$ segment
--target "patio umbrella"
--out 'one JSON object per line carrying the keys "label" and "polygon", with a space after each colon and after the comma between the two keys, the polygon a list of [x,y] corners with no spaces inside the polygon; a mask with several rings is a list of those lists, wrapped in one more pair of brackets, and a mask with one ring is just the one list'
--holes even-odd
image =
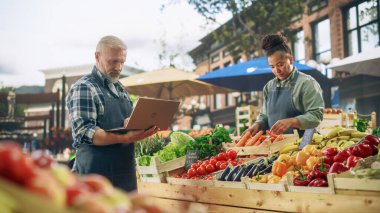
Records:
{"label": "patio umbrella", "polygon": [[329,65],[328,68],[331,68],[337,71],[345,71],[350,72],[353,74],[363,74],[367,75],[380,76],[380,47],[379,47],[354,55],[345,58]]}
{"label": "patio umbrella", "polygon": [[234,90],[229,89],[217,86],[211,84],[196,80],[199,76],[193,73],[187,72],[172,67],[168,68],[164,68],[156,71],[146,72],[138,74],[123,78],[120,81],[129,93],[141,96],[146,96],[155,98],[168,99],[176,99],[181,97],[206,95],[222,93],[227,93],[234,92]]}
{"label": "patio umbrella", "polygon": [[[274,76],[270,68],[266,57],[261,57],[259,58],[255,58],[247,62],[241,63],[231,66],[214,71],[201,76],[197,79],[205,82],[232,89],[238,90],[243,92],[256,91],[262,91],[266,83],[274,77]],[[300,71],[312,76],[320,83],[321,87],[327,86],[331,86],[329,79],[323,75],[318,71],[311,67],[294,61],[294,66]]]}

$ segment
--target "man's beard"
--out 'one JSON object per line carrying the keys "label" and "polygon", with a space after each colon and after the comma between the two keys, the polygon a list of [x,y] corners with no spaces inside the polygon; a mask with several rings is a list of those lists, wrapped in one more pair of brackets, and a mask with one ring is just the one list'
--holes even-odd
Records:
{"label": "man's beard", "polygon": [[106,76],[108,80],[112,83],[116,83],[119,79],[120,75],[114,76],[109,75],[111,74],[107,74]]}

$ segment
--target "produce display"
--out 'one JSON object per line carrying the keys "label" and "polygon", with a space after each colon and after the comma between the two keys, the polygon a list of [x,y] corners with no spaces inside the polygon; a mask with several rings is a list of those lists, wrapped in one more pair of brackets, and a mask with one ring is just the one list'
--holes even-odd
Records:
{"label": "produce display", "polygon": [[[1,212],[23,212],[23,209],[19,209],[21,201],[25,205],[26,200],[19,200],[17,196],[13,196],[5,190],[11,185],[23,194],[30,194],[30,197],[38,196],[47,201],[50,205],[58,210],[72,210],[80,212],[137,212],[141,211],[150,212],[161,212],[160,209],[148,202],[148,198],[137,196],[133,197],[129,196],[121,190],[114,188],[108,179],[102,176],[93,174],[82,176],[77,176],[71,172],[66,166],[60,165],[54,163],[52,157],[41,151],[33,151],[30,156],[24,155],[21,148],[17,144],[9,143],[0,143],[0,178],[5,185],[0,185],[0,200]],[[38,213],[38,208],[34,210]]]}

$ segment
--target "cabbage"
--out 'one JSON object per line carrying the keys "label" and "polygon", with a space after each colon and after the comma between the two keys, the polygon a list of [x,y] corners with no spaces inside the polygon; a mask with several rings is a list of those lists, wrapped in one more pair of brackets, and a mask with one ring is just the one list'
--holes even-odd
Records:
{"label": "cabbage", "polygon": [[194,141],[194,139],[192,137],[185,133],[178,131],[174,132],[172,132],[171,136],[170,134],[170,139],[172,143],[176,145],[185,146],[185,144],[186,142],[192,140],[190,141]]}

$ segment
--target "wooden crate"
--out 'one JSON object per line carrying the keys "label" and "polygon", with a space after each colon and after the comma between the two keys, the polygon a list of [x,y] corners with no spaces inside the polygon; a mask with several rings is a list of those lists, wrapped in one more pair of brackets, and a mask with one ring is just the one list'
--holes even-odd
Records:
{"label": "wooden crate", "polygon": [[[350,172],[350,171],[349,171],[339,174],[333,174],[333,179],[335,188],[338,189],[358,190],[373,191],[380,191],[380,179],[357,178]],[[376,155],[374,156],[366,157],[364,161],[360,161],[356,167],[353,169],[365,168],[369,168],[372,163],[377,160],[377,156]]]}
{"label": "wooden crate", "polygon": [[[140,181],[145,182],[161,183],[165,183],[167,181],[166,178],[167,177],[173,174],[180,172],[179,170],[183,170],[183,168],[185,164],[186,156],[181,157],[164,163],[161,163],[157,157],[155,156],[154,155],[151,159],[151,165],[149,166],[138,166],[137,164],[137,171],[139,175]],[[136,159],[136,162],[138,162],[138,159]]]}
{"label": "wooden crate", "polygon": [[179,178],[167,177],[167,183],[171,184],[184,185],[204,186],[214,186],[214,181],[212,180],[199,180],[185,179]]}
{"label": "wooden crate", "polygon": [[248,128],[249,127],[253,125],[253,121],[255,120],[259,113],[259,112],[258,108],[251,105],[247,105],[249,106],[237,107],[235,113],[236,123],[237,135],[240,136],[242,132],[240,132],[240,128],[243,127],[244,127],[244,123],[241,122],[242,119],[245,119],[249,121],[245,124]]}
{"label": "wooden crate", "polygon": [[332,175],[330,174],[327,175],[328,187],[318,187],[300,186],[295,186],[293,182],[293,175],[292,175],[289,173],[287,173],[286,176],[286,181],[287,187],[289,192],[294,192],[313,193],[320,193],[335,194],[334,184]]}
{"label": "wooden crate", "polygon": [[274,143],[271,143],[269,138],[266,139],[261,145],[257,146],[253,146],[235,147],[235,143],[224,143],[222,144],[225,149],[231,149],[237,152],[238,156],[251,155],[267,155],[275,153],[279,151],[282,146],[288,143],[292,143],[296,142],[299,138],[299,136],[296,130],[294,134],[286,134],[284,135],[285,139],[278,141]]}
{"label": "wooden crate", "polygon": [[251,178],[245,177],[244,179],[243,177],[243,182],[244,182],[247,188],[247,189],[260,190],[278,191],[288,191],[286,181],[281,181],[281,182],[277,184],[259,183],[253,182]]}

